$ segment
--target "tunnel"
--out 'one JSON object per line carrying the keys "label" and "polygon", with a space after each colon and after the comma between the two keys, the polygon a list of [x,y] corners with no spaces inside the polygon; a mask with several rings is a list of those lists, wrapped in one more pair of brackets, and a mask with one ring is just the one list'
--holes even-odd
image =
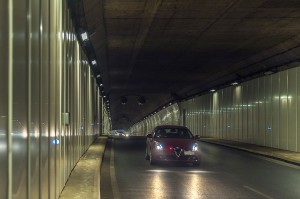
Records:
{"label": "tunnel", "polygon": [[[115,0],[0,0],[0,192],[0,199],[34,199],[105,198],[109,199],[180,198],[299,198],[300,134],[299,126],[300,118],[300,34],[300,1],[294,0]],[[154,140],[157,126],[187,127],[201,154],[199,166],[166,163],[152,165],[147,159],[147,143]],[[194,153],[188,149],[187,154]]]}

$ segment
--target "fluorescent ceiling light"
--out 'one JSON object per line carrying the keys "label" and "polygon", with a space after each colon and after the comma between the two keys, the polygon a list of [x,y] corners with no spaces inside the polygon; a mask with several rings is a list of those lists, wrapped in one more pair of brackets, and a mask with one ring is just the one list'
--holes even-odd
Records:
{"label": "fluorescent ceiling light", "polygon": [[121,104],[123,105],[127,104],[128,101],[126,97],[124,96],[122,97],[121,98]]}
{"label": "fluorescent ceiling light", "polygon": [[83,32],[81,35],[82,41],[88,41],[88,37],[87,32]]}
{"label": "fluorescent ceiling light", "polygon": [[95,65],[97,64],[96,60],[92,60],[92,62],[90,62],[94,65]]}
{"label": "fluorescent ceiling light", "polygon": [[273,71],[268,71],[264,72],[264,75],[270,75],[274,73]]}
{"label": "fluorescent ceiling light", "polygon": [[138,100],[138,105],[144,105],[146,101],[145,97],[141,96],[140,96]]}
{"label": "fluorescent ceiling light", "polygon": [[211,89],[210,92],[215,92],[216,90],[215,89]]}

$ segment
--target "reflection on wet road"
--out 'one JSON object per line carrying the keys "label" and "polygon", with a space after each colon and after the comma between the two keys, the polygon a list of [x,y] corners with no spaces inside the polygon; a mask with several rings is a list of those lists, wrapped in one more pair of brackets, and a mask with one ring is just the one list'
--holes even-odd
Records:
{"label": "reflection on wet road", "polygon": [[265,160],[243,152],[201,142],[202,160],[201,167],[194,167],[190,165],[180,164],[168,164],[150,165],[148,161],[144,159],[145,153],[145,138],[132,139],[121,139],[112,141],[108,141],[101,171],[101,199],[110,199],[114,198],[129,199],[162,199],[166,198],[175,199],[198,199],[202,198],[215,199],[236,199],[234,198],[257,199],[286,198],[293,199],[299,198],[300,192],[298,188],[300,181],[300,175],[299,168],[293,168]]}

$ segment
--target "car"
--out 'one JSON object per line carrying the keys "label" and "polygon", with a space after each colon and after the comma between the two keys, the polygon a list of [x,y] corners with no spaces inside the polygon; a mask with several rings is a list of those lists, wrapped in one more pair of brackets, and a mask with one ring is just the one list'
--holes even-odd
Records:
{"label": "car", "polygon": [[109,132],[108,137],[111,138],[119,139],[120,138],[128,138],[129,136],[130,135],[123,130],[113,130]]}
{"label": "car", "polygon": [[188,128],[183,126],[169,125],[162,125],[154,128],[154,131],[150,134],[147,135],[146,145],[146,160],[150,160],[150,164],[155,164],[161,162],[178,162],[191,163],[195,166],[200,166],[200,148],[197,139],[199,139],[199,136],[194,136]]}

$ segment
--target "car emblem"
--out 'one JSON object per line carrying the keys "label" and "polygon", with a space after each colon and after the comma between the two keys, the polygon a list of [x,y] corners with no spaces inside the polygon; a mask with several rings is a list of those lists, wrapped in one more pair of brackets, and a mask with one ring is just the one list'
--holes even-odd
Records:
{"label": "car emblem", "polygon": [[182,149],[179,147],[174,147],[174,152],[177,157],[179,157],[181,155]]}

